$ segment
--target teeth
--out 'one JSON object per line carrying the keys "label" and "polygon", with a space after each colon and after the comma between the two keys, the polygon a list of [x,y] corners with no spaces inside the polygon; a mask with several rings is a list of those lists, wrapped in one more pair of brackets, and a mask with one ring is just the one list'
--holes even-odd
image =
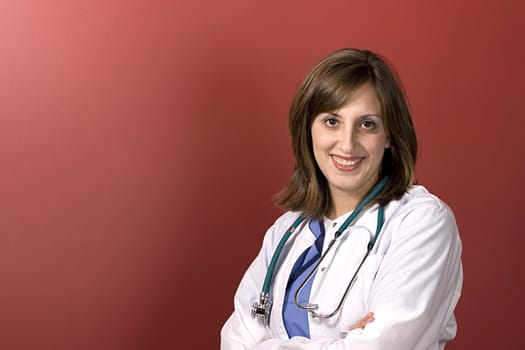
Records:
{"label": "teeth", "polygon": [[346,166],[352,166],[358,163],[361,159],[361,158],[359,159],[347,160],[335,157],[334,158],[335,162],[341,165]]}

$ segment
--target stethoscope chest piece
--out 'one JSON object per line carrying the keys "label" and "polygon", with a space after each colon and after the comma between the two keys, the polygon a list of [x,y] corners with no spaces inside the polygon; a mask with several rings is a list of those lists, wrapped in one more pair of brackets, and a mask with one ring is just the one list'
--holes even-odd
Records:
{"label": "stethoscope chest piece", "polygon": [[272,304],[271,300],[268,293],[262,292],[259,297],[259,301],[254,303],[252,306],[252,310],[251,314],[252,318],[257,318],[261,320],[265,326],[269,325],[270,312]]}

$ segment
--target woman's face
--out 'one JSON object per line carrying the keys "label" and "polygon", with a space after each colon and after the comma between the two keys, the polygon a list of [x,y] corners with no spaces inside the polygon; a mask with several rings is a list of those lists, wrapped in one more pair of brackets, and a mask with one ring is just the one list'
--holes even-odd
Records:
{"label": "woman's face", "polygon": [[381,114],[381,104],[372,85],[367,83],[357,89],[346,104],[336,111],[321,114],[315,117],[311,130],[314,157],[320,169],[326,178],[332,198],[336,206],[339,199],[358,203],[377,181],[385,148],[389,147],[388,137]]}

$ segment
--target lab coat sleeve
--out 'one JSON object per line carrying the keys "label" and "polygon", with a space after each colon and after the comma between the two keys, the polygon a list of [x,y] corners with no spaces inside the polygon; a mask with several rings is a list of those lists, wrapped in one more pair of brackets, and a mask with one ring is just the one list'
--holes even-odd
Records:
{"label": "lab coat sleeve", "polygon": [[287,223],[292,222],[299,215],[288,212],[281,217],[269,228],[264,237],[262,247],[259,253],[247,270],[243,277],[235,294],[234,301],[234,311],[224,325],[221,331],[221,350],[246,350],[251,349],[258,343],[269,338],[269,330],[264,326],[262,326],[260,321],[251,317],[251,306],[258,298],[262,288],[264,280],[274,249],[281,237],[288,228]]}
{"label": "lab coat sleeve", "polygon": [[449,329],[455,306],[459,298],[462,283],[461,254],[461,244],[452,212],[444,203],[437,200],[429,205],[419,206],[393,218],[390,244],[375,278],[368,303],[369,310],[375,313],[375,320],[362,330],[354,330],[342,335],[340,339],[309,339],[297,337],[288,340],[270,339],[259,343],[251,349],[258,350],[371,350],[415,350],[442,349],[444,345],[439,343],[441,335],[445,333],[455,334],[455,329]]}

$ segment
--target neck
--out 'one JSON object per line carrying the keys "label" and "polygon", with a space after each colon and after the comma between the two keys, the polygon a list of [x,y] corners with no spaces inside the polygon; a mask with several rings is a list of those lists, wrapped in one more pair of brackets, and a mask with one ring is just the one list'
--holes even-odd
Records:
{"label": "neck", "polygon": [[351,197],[347,195],[344,195],[332,193],[332,203],[330,211],[327,217],[332,220],[344,214],[354,210],[359,204],[362,198]]}
{"label": "neck", "polygon": [[383,189],[386,184],[388,177],[386,177],[373,187],[371,193],[367,195],[370,188],[364,188],[360,191],[351,195],[343,191],[339,191],[333,188],[330,189],[331,197],[331,209],[327,217],[332,220],[344,214],[354,210],[361,204],[361,201],[365,201],[368,203]]}

